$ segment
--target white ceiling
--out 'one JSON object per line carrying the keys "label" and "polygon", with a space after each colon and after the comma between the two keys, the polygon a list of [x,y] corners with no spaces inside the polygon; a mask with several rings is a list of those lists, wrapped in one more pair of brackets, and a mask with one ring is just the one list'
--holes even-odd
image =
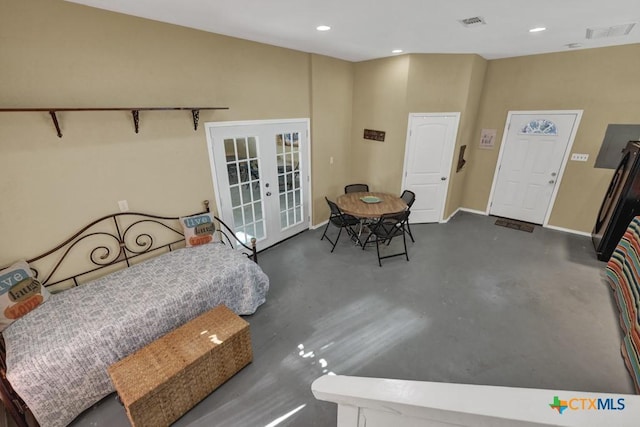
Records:
{"label": "white ceiling", "polygon": [[[404,53],[475,53],[487,59],[493,59],[570,50],[566,44],[581,43],[581,49],[636,43],[640,43],[640,0],[348,0],[66,0],[76,3],[159,21],[312,53],[316,53],[352,61],[359,61],[390,56],[393,49],[403,49]],[[598,28],[638,22],[629,35],[588,40],[586,36],[586,28]],[[474,16],[483,17],[487,24],[467,29],[457,21]],[[333,27],[329,32],[318,32],[315,27],[323,24]],[[529,33],[529,28],[546,27],[546,32]]]}

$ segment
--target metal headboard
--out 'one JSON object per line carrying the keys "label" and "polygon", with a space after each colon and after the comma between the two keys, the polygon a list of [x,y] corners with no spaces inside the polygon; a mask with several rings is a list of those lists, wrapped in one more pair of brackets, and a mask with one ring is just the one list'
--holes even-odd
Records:
{"label": "metal headboard", "polygon": [[[171,251],[184,245],[184,236],[177,217],[167,217],[136,212],[124,212],[105,216],[94,221],[85,226],[59,245],[35,257],[26,260],[43,286],[52,286],[71,281],[74,287],[80,284],[79,279],[105,268],[115,266],[130,267],[136,258],[158,251]],[[214,215],[218,240],[234,248],[242,248],[243,253],[257,263],[256,240],[252,238],[250,246],[237,239],[230,227]],[[82,243],[89,243],[87,268],[71,274],[58,273],[73,252],[82,251]],[[204,204],[205,210],[191,215],[210,212],[209,201],[205,199]],[[38,262],[45,264],[44,260],[48,260],[47,267],[38,268]],[[163,231],[165,235],[161,238],[157,238]]]}

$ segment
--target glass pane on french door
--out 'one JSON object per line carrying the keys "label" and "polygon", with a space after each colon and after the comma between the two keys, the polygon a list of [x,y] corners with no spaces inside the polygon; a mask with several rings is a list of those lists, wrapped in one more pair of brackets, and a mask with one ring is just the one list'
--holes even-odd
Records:
{"label": "glass pane on french door", "polygon": [[298,224],[302,223],[302,191],[302,187],[300,181],[300,153],[301,149],[300,144],[300,132],[284,132],[275,135],[277,162],[278,190],[279,200],[280,225],[283,230]]}
{"label": "glass pane on french door", "polygon": [[245,137],[229,138],[224,139],[224,148],[226,159],[226,168],[231,199],[231,207],[233,214],[234,229],[237,239],[248,244],[254,236],[258,240],[265,237],[264,205],[261,193],[261,168],[258,153],[258,138],[254,136]]}

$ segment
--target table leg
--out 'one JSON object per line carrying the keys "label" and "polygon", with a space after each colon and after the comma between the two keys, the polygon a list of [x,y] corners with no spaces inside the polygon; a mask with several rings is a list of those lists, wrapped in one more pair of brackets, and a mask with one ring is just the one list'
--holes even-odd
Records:
{"label": "table leg", "polygon": [[360,246],[362,246],[362,242],[360,236],[361,238],[362,233],[365,223],[366,219],[365,218],[361,218],[359,222],[359,224],[357,228],[357,234],[351,236],[352,240],[353,240],[355,245]]}
{"label": "table leg", "polygon": [[365,219],[361,217],[358,230],[358,242],[362,247],[362,243],[360,237],[361,237],[365,222]]}

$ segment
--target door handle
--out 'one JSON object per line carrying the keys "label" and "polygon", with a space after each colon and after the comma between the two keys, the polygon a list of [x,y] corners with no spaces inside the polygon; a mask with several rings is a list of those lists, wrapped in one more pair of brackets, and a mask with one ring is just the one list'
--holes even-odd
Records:
{"label": "door handle", "polygon": [[272,193],[271,192],[267,192],[266,195],[267,196],[271,196]]}
{"label": "door handle", "polygon": [[441,181],[444,181],[448,178],[445,177],[441,177]]}
{"label": "door handle", "polygon": [[555,180],[551,180],[550,179],[549,184],[551,184],[555,183]]}

